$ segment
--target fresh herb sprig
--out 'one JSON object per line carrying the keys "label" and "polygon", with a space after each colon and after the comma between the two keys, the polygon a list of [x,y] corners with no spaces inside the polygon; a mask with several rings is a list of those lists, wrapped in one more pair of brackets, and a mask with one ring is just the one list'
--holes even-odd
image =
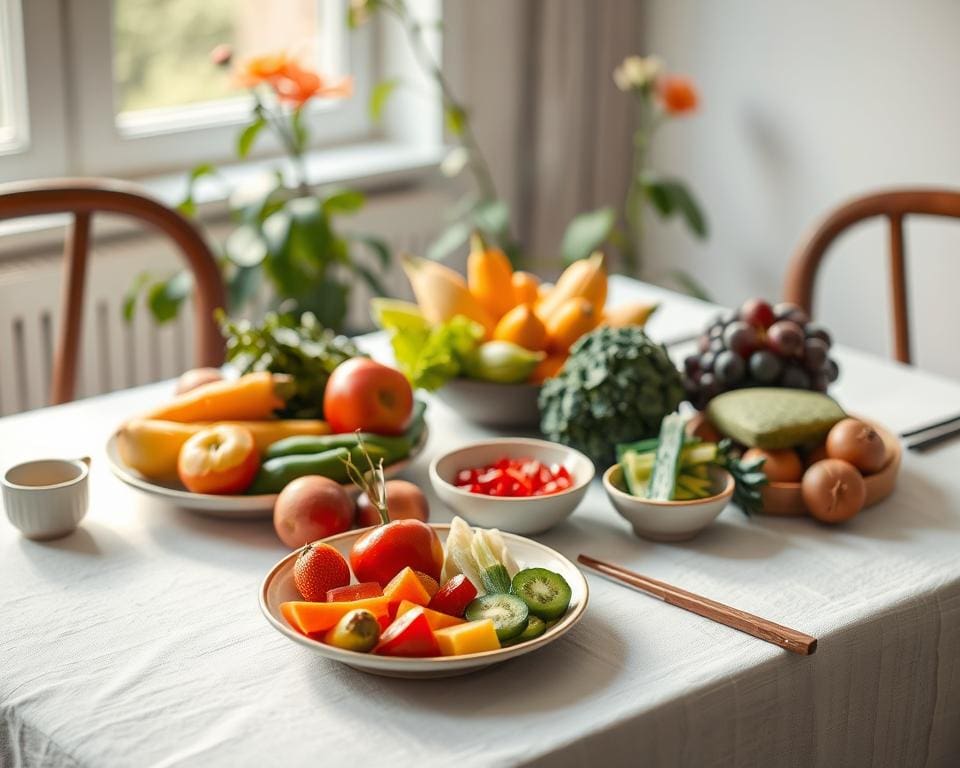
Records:
{"label": "fresh herb sprig", "polygon": [[719,464],[729,471],[735,480],[735,486],[733,500],[747,516],[762,512],[763,504],[761,489],[768,481],[766,476],[762,469],[765,459],[761,457],[749,460],[744,460],[728,437],[718,443]]}
{"label": "fresh herb sprig", "polygon": [[243,373],[259,371],[288,374],[293,378],[294,392],[279,415],[289,418],[323,418],[323,392],[332,371],[345,360],[362,354],[351,340],[324,327],[311,312],[306,312],[298,317],[287,314],[267,313],[259,325],[246,320],[231,320],[221,310],[216,317],[226,340],[226,359]]}

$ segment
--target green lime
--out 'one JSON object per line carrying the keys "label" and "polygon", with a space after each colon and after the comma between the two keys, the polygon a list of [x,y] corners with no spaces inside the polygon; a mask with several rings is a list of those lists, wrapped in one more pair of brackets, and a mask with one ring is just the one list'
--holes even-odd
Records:
{"label": "green lime", "polygon": [[410,330],[427,329],[429,324],[416,304],[402,300],[386,298],[373,298],[370,302],[370,311],[372,320],[378,327],[395,330]]}

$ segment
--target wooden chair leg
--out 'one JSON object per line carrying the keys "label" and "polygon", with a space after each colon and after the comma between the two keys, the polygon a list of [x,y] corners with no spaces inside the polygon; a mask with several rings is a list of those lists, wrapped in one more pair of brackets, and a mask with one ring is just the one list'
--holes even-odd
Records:
{"label": "wooden chair leg", "polygon": [[64,261],[64,280],[61,303],[62,311],[60,318],[53,369],[53,379],[50,402],[54,405],[68,402],[74,399],[80,340],[82,335],[82,323],[86,274],[89,251],[91,215],[85,212],[75,214],[65,242]]}
{"label": "wooden chair leg", "polygon": [[890,262],[894,331],[894,354],[898,361],[909,364],[911,360],[906,279],[904,236],[903,227],[903,216],[899,214],[889,215],[890,227]]}

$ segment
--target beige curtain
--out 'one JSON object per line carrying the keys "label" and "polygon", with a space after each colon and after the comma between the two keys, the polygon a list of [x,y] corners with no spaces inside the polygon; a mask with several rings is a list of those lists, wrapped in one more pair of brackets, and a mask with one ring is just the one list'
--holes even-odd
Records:
{"label": "beige curtain", "polygon": [[627,55],[640,53],[641,5],[640,0],[486,0],[482,2],[448,1],[460,17],[459,32],[445,42],[461,54],[459,78],[467,95],[478,135],[489,156],[501,195],[511,203],[515,231],[523,241],[531,266],[549,275],[560,270],[559,249],[565,227],[575,214],[605,205],[622,205],[628,182],[631,153],[632,111],[629,97],[615,89],[611,71]]}

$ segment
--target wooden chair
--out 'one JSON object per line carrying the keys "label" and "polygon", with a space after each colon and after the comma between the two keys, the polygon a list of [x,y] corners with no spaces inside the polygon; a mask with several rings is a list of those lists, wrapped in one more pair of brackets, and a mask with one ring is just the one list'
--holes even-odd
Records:
{"label": "wooden chair", "polygon": [[62,292],[60,319],[52,373],[51,404],[70,402],[74,395],[92,217],[96,213],[110,213],[130,217],[154,228],[174,241],[194,276],[196,360],[197,366],[218,366],[224,360],[224,343],[213,316],[214,310],[225,305],[225,291],[220,271],[212,253],[195,227],[179,213],[149,197],[137,186],[114,180],[86,179],[57,179],[0,185],[0,220],[43,215],[68,213],[74,216],[65,243],[64,257],[65,279]]}
{"label": "wooden chair", "polygon": [[801,306],[810,314],[813,306],[813,293],[816,274],[825,253],[837,237],[850,227],[866,219],[883,216],[888,219],[890,231],[890,266],[894,327],[894,351],[896,359],[905,363],[911,362],[905,258],[904,219],[909,215],[923,215],[960,218],[960,192],[943,189],[903,189],[875,193],[849,201],[828,215],[808,239],[794,255],[788,267],[784,288],[784,298]]}

